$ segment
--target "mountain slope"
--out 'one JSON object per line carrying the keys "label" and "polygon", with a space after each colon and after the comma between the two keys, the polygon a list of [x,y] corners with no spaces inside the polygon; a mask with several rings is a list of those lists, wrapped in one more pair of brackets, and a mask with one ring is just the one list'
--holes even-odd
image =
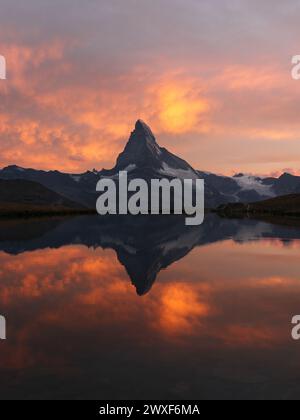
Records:
{"label": "mountain slope", "polygon": [[0,171],[0,179],[13,180],[18,179],[36,182],[55,192],[60,195],[85,207],[95,209],[96,194],[95,187],[99,177],[95,172],[87,172],[82,174],[76,175],[64,173],[57,171],[46,171],[31,169],[26,169],[13,165],[5,168]]}
{"label": "mountain slope", "polygon": [[218,175],[211,173],[196,170],[184,160],[159,146],[150,128],[143,121],[138,120],[122,153],[120,153],[113,168],[109,170],[104,169],[100,171],[90,171],[80,174],[70,174],[57,171],[46,171],[22,168],[13,165],[0,170],[0,179],[20,179],[37,182],[49,189],[68,199],[91,209],[95,209],[95,204],[98,196],[96,192],[96,185],[100,178],[111,177],[117,177],[120,170],[127,170],[129,178],[142,178],[148,181],[153,178],[205,179],[205,207],[214,208],[225,203],[254,202],[286,194],[295,194],[300,193],[300,177],[285,173],[278,178],[270,177],[263,178],[239,173],[233,177]]}
{"label": "mountain slope", "polygon": [[[199,179],[200,177],[198,172],[184,160],[175,155],[164,148],[159,146],[150,128],[142,120],[138,120],[135,125],[135,128],[130,137],[123,151],[118,157],[115,166],[109,170],[103,170],[99,172],[100,177],[106,177],[117,178],[119,171],[127,170],[129,179],[136,178],[142,178],[149,182],[152,179],[159,179],[163,178],[172,179],[177,178],[182,180],[187,179]],[[213,207],[225,201],[218,189],[212,188],[206,183],[205,190],[205,203],[206,207]]]}
{"label": "mountain slope", "polygon": [[143,121],[138,120],[126,146],[123,151],[118,157],[115,166],[109,170],[103,170],[98,173],[102,177],[117,177],[119,171],[124,170],[128,172],[130,178],[138,177],[148,180],[152,178],[164,178],[194,179],[199,178],[204,179],[205,185],[205,207],[214,208],[221,204],[227,203],[250,202],[254,202],[278,196],[284,194],[300,192],[300,178],[289,174],[284,174],[278,178],[267,177],[265,178],[239,173],[231,177],[195,170],[192,166],[182,159],[173,154],[166,149],[159,146],[150,128]]}
{"label": "mountain slope", "polygon": [[177,177],[182,179],[187,177],[195,179],[199,178],[198,174],[187,162],[171,153],[166,149],[159,146],[151,130],[142,120],[138,120],[135,125],[135,128],[130,137],[122,153],[118,156],[115,167],[110,170],[104,170],[99,173],[103,176],[112,176],[117,175],[119,171],[126,170],[129,172],[140,173],[140,175],[149,175],[149,173],[161,177],[163,176],[171,178]]}
{"label": "mountain slope", "polygon": [[270,215],[291,216],[300,216],[300,194],[288,194],[253,203],[236,203],[221,205],[218,209],[219,212],[230,215],[241,214],[253,214],[257,215],[264,214]]}
{"label": "mountain slope", "polygon": [[0,215],[25,214],[33,213],[37,214],[44,213],[63,213],[68,212],[83,211],[84,207],[73,202],[48,189],[40,184],[35,182],[24,180],[0,180]]}

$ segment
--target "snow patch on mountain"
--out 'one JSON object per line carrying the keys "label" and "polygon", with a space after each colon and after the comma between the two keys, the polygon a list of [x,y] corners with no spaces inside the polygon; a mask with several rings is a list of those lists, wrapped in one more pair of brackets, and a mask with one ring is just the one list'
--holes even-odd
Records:
{"label": "snow patch on mountain", "polygon": [[135,170],[137,166],[134,164],[130,164],[123,170],[129,172],[130,172],[134,170],[134,168]]}
{"label": "snow patch on mountain", "polygon": [[[123,171],[127,171],[125,172],[129,173],[138,167],[134,164],[129,164],[129,165],[125,167],[125,168],[121,170]],[[112,175],[106,175],[103,177],[107,178],[112,179],[117,179],[119,176],[119,172],[116,173]]]}
{"label": "snow patch on mountain", "polygon": [[195,172],[194,172],[190,169],[186,170],[182,169],[176,169],[171,167],[164,162],[162,164],[162,168],[160,171],[161,174],[167,176],[179,178],[184,179],[199,179],[199,178]]}
{"label": "snow patch on mountain", "polygon": [[78,183],[79,182],[81,181],[81,175],[70,175],[70,176],[74,181]]}
{"label": "snow patch on mountain", "polygon": [[254,176],[248,175],[241,175],[239,176],[233,177],[233,178],[240,188],[244,191],[254,190],[255,191],[262,196],[272,197],[274,196],[274,192],[272,190],[272,186],[263,184],[262,180]]}
{"label": "snow patch on mountain", "polygon": [[232,236],[232,238],[236,241],[241,241],[245,242],[253,240],[255,240],[271,236],[273,229],[271,225],[267,223],[263,222],[259,222],[254,225],[253,224],[249,225],[242,225],[239,229],[237,233]]}

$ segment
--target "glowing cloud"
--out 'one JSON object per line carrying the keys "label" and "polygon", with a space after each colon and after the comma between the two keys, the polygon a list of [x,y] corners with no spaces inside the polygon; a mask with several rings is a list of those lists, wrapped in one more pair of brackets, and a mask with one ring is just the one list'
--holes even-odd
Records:
{"label": "glowing cloud", "polygon": [[164,82],[155,87],[156,95],[156,104],[157,116],[161,130],[173,134],[181,134],[189,132],[195,132],[202,131],[205,129],[203,121],[201,121],[210,108],[208,102],[197,90],[197,85],[199,91],[199,81],[196,85],[195,82]]}
{"label": "glowing cloud", "polygon": [[173,283],[163,289],[162,298],[162,308],[161,312],[160,325],[166,333],[171,333],[190,334],[199,324],[201,319],[209,314],[209,307],[207,303],[200,302],[198,293],[192,288],[181,283]]}

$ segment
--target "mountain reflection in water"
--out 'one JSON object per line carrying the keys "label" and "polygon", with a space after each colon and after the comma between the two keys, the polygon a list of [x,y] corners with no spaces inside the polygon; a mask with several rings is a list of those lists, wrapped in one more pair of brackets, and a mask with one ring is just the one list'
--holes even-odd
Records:
{"label": "mountain reflection in water", "polygon": [[[226,398],[299,398],[299,344],[290,338],[292,315],[299,313],[300,271],[299,257],[300,229],[280,226],[252,220],[228,220],[209,214],[201,227],[187,227],[180,216],[128,217],[102,218],[95,216],[18,221],[8,220],[0,222],[0,295],[1,313],[7,318],[7,341],[0,341],[0,390],[2,398],[115,398],[121,399]],[[139,296],[135,294],[128,277],[134,285]]]}
{"label": "mountain reflection in water", "polygon": [[47,248],[58,248],[68,245],[76,245],[80,244],[90,248],[113,249],[116,253],[119,261],[125,268],[136,290],[138,295],[144,295],[150,290],[160,270],[167,268],[171,264],[187,255],[194,247],[205,245],[230,238],[239,243],[265,238],[280,238],[283,244],[295,239],[300,239],[300,229],[293,229],[249,219],[239,220],[221,218],[213,214],[207,214],[205,223],[199,226],[186,226],[184,217],[178,216],[110,216],[106,217],[92,216],[83,216],[71,218],[61,218],[18,220],[7,220],[0,222],[0,250],[16,255],[26,251],[34,251]]}

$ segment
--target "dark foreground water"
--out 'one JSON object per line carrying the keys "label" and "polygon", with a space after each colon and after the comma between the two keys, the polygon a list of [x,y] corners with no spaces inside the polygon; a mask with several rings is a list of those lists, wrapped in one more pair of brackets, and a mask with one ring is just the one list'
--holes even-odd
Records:
{"label": "dark foreground water", "polygon": [[177,399],[300,398],[300,342],[291,340],[291,317],[300,312],[300,229],[273,225],[264,222],[227,220],[209,214],[201,227],[185,228],[182,218],[170,217],[107,219],[91,216],[68,219],[53,218],[48,220],[0,221],[0,313],[7,318],[7,340],[0,342],[0,398],[143,399]]}

